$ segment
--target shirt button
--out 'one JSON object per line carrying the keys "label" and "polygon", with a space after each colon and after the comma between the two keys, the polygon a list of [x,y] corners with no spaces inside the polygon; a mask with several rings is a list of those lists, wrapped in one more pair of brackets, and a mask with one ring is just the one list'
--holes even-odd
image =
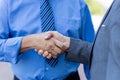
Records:
{"label": "shirt button", "polygon": [[48,70],[48,68],[45,68],[45,70]]}

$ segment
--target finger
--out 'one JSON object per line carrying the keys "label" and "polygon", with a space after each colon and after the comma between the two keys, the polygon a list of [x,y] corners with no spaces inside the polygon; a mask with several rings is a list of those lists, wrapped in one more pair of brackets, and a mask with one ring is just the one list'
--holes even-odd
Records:
{"label": "finger", "polygon": [[57,58],[57,57],[59,54],[54,51],[53,50],[51,54],[53,58]]}
{"label": "finger", "polygon": [[57,56],[52,56],[53,58],[57,58]]}
{"label": "finger", "polygon": [[50,54],[49,53],[47,57],[48,59],[52,58],[52,55]]}
{"label": "finger", "polygon": [[58,55],[64,52],[64,51],[60,49],[60,48],[56,46],[57,47],[54,47],[53,51],[52,49],[52,54],[54,52],[55,55]]}
{"label": "finger", "polygon": [[63,42],[60,41],[56,39],[54,39],[55,45],[64,51],[65,51],[66,47]]}
{"label": "finger", "polygon": [[43,38],[46,40],[48,40],[53,37],[53,34],[50,32],[48,32],[46,36]]}
{"label": "finger", "polygon": [[43,57],[47,57],[49,53],[46,51],[42,54]]}
{"label": "finger", "polygon": [[43,56],[44,52],[43,50],[39,50],[38,52],[41,56],[42,54]]}
{"label": "finger", "polygon": [[37,53],[37,49],[33,49],[36,51]]}

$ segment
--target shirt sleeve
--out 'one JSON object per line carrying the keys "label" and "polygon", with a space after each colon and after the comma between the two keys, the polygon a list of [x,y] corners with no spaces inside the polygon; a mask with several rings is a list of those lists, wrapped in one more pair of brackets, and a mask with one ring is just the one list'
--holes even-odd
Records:
{"label": "shirt sleeve", "polygon": [[[81,40],[79,40],[71,39],[69,53],[68,51],[67,58],[67,59],[71,60],[75,59],[75,61],[78,61],[82,63],[88,63],[90,52],[91,48],[87,45],[89,44],[87,42],[90,42],[92,43],[94,39],[94,37],[95,35],[93,26],[90,13],[88,7],[83,0],[82,1],[84,2],[81,2],[81,7],[80,11],[81,19],[81,26],[80,24],[81,28],[81,31],[80,29],[81,35]],[[86,43],[84,41],[87,41]],[[75,57],[75,55],[76,56],[76,60]],[[82,39],[83,41],[81,41]],[[74,58],[72,58],[73,56]],[[87,51],[84,51],[85,50]],[[80,59],[77,59],[78,58]]]}
{"label": "shirt sleeve", "polygon": [[[91,51],[91,47],[92,47],[90,44],[90,43],[89,44],[87,42],[88,42],[91,42],[92,43],[94,39],[95,34],[93,26],[91,17],[88,6],[86,4],[84,1],[85,0],[79,0],[80,2],[81,9],[80,10],[81,19],[81,23],[80,27],[81,25],[80,34],[81,36],[80,37],[83,41],[79,40],[77,40],[71,39],[70,48],[68,54],[66,54],[66,59],[69,60],[80,62],[84,64],[84,69],[87,79],[90,79],[88,65],[89,60]],[[86,42],[85,43],[84,41],[88,41]]]}
{"label": "shirt sleeve", "polygon": [[[94,39],[95,35],[94,28],[93,26],[91,17],[89,9],[85,2],[84,1],[85,5],[84,4],[81,10],[81,15],[83,20],[84,19],[83,21],[82,19],[82,26],[81,33],[82,31],[81,35],[82,33],[82,38],[81,36],[82,40],[87,41],[92,43]],[[84,64],[84,71],[88,80],[90,79],[89,71],[89,67],[88,64]],[[91,53],[90,51],[88,55],[92,54]]]}
{"label": "shirt sleeve", "polygon": [[81,39],[75,39],[71,38],[70,43],[70,47],[67,54],[66,53],[66,58],[67,60],[79,62],[84,64],[88,64],[90,56],[91,48],[92,48],[92,44],[88,42],[80,40]]}
{"label": "shirt sleeve", "polygon": [[89,9],[87,5],[85,4],[82,8],[80,12],[81,14],[82,19],[81,26],[81,32],[82,36],[81,39],[85,41],[92,42],[93,42],[95,35],[94,29],[91,17]]}
{"label": "shirt sleeve", "polygon": [[0,0],[0,61],[6,62],[15,63],[17,62],[20,49],[22,37],[18,37],[12,38],[9,37],[10,33],[9,30],[9,26],[8,13],[7,0]]}

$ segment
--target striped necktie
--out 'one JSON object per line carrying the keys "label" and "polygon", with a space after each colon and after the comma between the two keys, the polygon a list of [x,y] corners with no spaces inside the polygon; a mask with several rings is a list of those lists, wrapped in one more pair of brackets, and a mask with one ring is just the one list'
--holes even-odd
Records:
{"label": "striped necktie", "polygon": [[[41,26],[42,32],[53,31],[55,30],[54,18],[53,14],[52,9],[48,1],[49,0],[41,0],[40,13],[41,20],[41,24],[42,28]],[[58,59],[56,58],[57,59],[52,58],[51,59],[47,59],[45,60],[51,67],[55,67],[56,63],[57,65]]]}

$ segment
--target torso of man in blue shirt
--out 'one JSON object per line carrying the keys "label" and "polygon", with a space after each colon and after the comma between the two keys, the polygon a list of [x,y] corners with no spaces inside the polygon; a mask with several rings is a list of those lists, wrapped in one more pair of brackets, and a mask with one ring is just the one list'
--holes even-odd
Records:
{"label": "torso of man in blue shirt", "polygon": [[[23,52],[23,54],[19,55],[19,50],[21,45],[22,37],[28,35],[33,34],[42,33],[41,29],[40,10],[40,0],[0,0],[0,61],[7,62],[9,62],[14,74],[21,80],[62,80],[68,76],[71,72],[75,72],[78,69],[79,63],[71,62],[65,60],[65,55],[61,55],[58,59],[59,59],[59,61],[55,67],[53,68],[48,65],[45,61],[45,59],[32,49],[27,51]],[[83,0],[49,0],[51,7],[52,7],[55,20],[55,25],[56,31],[57,31],[63,34],[63,35],[75,38],[79,38],[84,40],[92,42],[94,37],[94,33],[93,26],[91,20],[90,14],[87,6]]]}

